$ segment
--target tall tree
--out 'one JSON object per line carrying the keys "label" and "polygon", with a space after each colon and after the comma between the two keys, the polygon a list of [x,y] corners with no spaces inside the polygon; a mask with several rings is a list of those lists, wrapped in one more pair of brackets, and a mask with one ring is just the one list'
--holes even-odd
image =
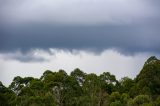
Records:
{"label": "tall tree", "polygon": [[144,66],[141,71],[139,75],[137,76],[136,80],[136,84],[137,88],[140,88],[138,89],[137,89],[139,93],[137,94],[143,94],[152,95],[152,97],[156,98],[159,94],[160,96],[160,60],[159,60],[154,56],[150,57],[145,63]]}

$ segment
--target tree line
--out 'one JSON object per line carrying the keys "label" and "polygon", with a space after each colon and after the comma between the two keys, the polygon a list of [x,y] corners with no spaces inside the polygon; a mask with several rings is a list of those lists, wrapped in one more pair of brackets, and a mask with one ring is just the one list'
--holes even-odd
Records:
{"label": "tree line", "polygon": [[118,81],[115,76],[108,72],[105,72],[99,75],[92,73],[88,74],[77,68],[68,75],[64,70],[59,70],[58,72],[54,72],[47,69],[40,78],[26,77],[23,78],[19,76],[15,77],[9,87],[5,87],[0,81],[0,106],[160,106],[160,61],[155,56],[151,56],[145,63],[142,69],[138,75],[134,79],[128,78],[130,77],[125,77]]}

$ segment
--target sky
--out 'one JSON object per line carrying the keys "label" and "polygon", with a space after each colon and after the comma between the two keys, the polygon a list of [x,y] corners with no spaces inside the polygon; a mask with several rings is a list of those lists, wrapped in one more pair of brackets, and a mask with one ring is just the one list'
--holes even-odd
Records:
{"label": "sky", "polygon": [[60,69],[64,69],[68,74],[76,68],[80,68],[87,73],[95,73],[98,75],[106,71],[116,75],[117,80],[125,76],[135,78],[142,68],[144,63],[150,56],[154,55],[159,58],[160,56],[160,12],[159,14],[160,6],[160,0],[0,0],[0,81],[8,86],[12,81],[15,76],[20,76],[25,77],[30,76],[39,78],[43,73],[46,70],[58,71]]}

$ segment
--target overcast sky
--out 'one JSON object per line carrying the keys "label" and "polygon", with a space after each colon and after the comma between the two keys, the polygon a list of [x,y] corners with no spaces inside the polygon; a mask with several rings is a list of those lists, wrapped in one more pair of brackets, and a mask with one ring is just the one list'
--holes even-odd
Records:
{"label": "overcast sky", "polygon": [[27,76],[40,77],[45,70],[49,69],[55,71],[59,69],[63,69],[70,73],[74,68],[79,68],[88,73],[94,73],[99,74],[105,71],[108,71],[117,76],[118,79],[127,76],[133,78],[138,74],[147,58],[153,55],[160,57],[160,51],[160,1],[158,0],[0,0],[0,81],[7,85],[11,82],[14,77],[18,75],[23,76]]}

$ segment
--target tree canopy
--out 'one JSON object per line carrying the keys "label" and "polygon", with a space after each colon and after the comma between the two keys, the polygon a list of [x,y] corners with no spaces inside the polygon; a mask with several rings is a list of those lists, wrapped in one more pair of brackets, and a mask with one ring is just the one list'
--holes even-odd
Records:
{"label": "tree canopy", "polygon": [[105,72],[99,75],[92,73],[88,74],[77,68],[68,75],[64,70],[61,70],[54,72],[50,70],[46,70],[40,78],[26,77],[23,78],[19,76],[15,77],[9,87],[5,87],[0,81],[0,106],[160,106],[160,61],[155,56],[151,56],[145,63],[142,69],[138,75],[133,80],[127,76],[118,81],[115,76],[108,72]]}

